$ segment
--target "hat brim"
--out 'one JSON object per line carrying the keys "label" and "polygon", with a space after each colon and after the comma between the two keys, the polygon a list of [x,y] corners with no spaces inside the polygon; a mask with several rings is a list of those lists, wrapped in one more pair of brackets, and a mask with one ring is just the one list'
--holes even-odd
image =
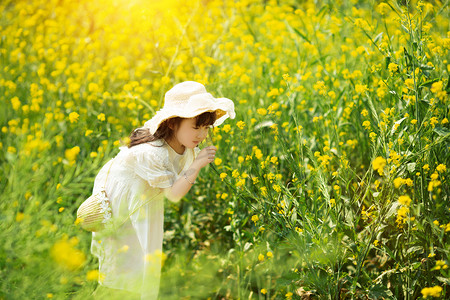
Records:
{"label": "hat brim", "polygon": [[227,98],[214,98],[211,94],[207,93],[206,94],[196,95],[190,98],[186,104],[178,107],[163,108],[156,113],[155,116],[146,122],[143,127],[149,129],[151,134],[154,134],[162,123],[166,120],[176,117],[187,118],[193,118],[205,112],[216,112],[217,116],[216,120],[213,125],[217,126],[221,125],[227,118],[235,119],[234,102]]}

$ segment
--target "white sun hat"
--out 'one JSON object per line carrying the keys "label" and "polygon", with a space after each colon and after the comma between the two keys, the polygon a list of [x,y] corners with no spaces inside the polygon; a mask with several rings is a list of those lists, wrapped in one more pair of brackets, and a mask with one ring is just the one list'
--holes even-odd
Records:
{"label": "white sun hat", "polygon": [[235,116],[234,105],[233,101],[227,98],[216,98],[206,91],[206,88],[200,83],[192,81],[186,81],[176,85],[165,94],[164,105],[154,116],[144,124],[143,128],[148,128],[151,134],[155,133],[162,122],[173,117],[192,118],[197,116],[205,112],[216,112],[217,118],[213,126],[218,126],[224,122],[229,117],[234,120]]}

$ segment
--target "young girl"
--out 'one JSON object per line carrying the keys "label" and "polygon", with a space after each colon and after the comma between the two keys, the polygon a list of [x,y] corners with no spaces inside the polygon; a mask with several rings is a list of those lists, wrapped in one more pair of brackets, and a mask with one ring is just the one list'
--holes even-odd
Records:
{"label": "young girl", "polygon": [[217,148],[212,145],[201,150],[197,146],[206,138],[209,127],[220,125],[227,117],[235,118],[234,103],[228,98],[215,98],[207,92],[204,86],[196,82],[188,81],[176,85],[165,94],[164,107],[151,119],[131,134],[129,147],[121,147],[118,155],[103,166],[95,180],[94,193],[104,185],[112,208],[113,230],[93,233],[91,252],[99,258],[100,287],[95,293],[98,299],[107,294],[109,299],[115,295],[125,299],[156,299],[158,295],[161,265],[163,234],[164,198],[178,202],[192,187],[201,169],[213,161]]}

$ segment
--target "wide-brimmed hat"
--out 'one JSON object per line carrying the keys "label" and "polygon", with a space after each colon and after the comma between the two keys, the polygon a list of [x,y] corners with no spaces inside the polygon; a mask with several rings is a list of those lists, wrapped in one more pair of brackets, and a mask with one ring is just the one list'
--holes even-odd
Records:
{"label": "wide-brimmed hat", "polygon": [[192,81],[186,81],[176,85],[165,94],[164,105],[154,116],[144,124],[143,128],[148,128],[151,134],[155,133],[162,122],[173,117],[192,118],[197,116],[205,112],[216,112],[217,118],[213,126],[218,126],[224,122],[229,117],[233,120],[235,116],[234,105],[233,101],[227,98],[216,98],[206,91],[205,87],[200,83]]}

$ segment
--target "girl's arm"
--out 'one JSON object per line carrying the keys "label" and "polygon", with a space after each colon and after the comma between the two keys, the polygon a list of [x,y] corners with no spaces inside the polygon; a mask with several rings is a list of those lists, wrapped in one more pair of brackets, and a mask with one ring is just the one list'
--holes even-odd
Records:
{"label": "girl's arm", "polygon": [[177,180],[174,183],[170,188],[166,189],[165,193],[167,198],[173,202],[177,202],[186,195],[192,186],[196,179],[201,169],[213,161],[214,161],[215,155],[217,148],[212,146],[202,149],[187,171]]}

